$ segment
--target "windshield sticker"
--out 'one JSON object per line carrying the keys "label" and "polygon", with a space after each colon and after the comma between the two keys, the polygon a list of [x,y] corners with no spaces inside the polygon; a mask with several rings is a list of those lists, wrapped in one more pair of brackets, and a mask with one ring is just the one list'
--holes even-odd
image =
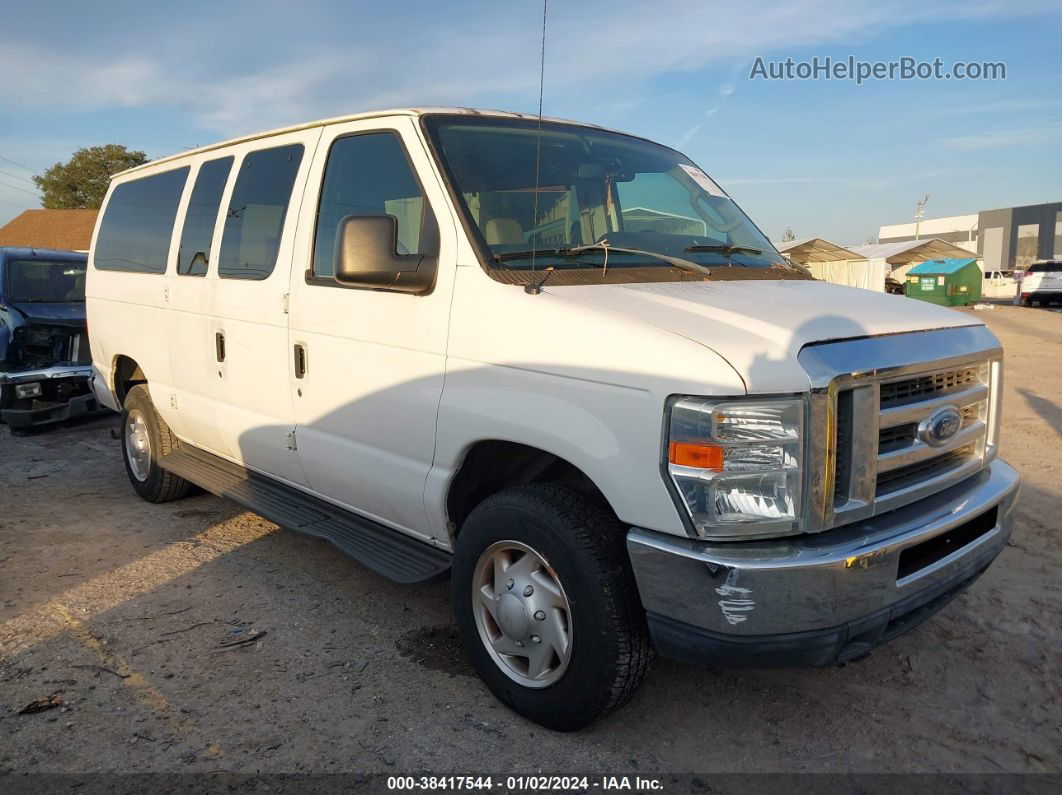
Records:
{"label": "windshield sticker", "polygon": [[696,167],[683,164],[678,165],[703,189],[711,195],[725,198],[726,194],[722,190],[709,176],[700,169]]}

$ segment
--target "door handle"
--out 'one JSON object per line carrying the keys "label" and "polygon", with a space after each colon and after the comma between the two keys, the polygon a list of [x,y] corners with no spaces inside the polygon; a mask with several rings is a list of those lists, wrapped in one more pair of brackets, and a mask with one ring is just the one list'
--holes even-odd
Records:
{"label": "door handle", "polygon": [[219,331],[220,332],[216,332],[215,338],[216,356],[218,362],[224,362],[225,358],[225,338],[223,333]]}
{"label": "door handle", "polygon": [[307,357],[306,348],[301,344],[294,344],[294,370],[296,379],[302,379],[307,371]]}

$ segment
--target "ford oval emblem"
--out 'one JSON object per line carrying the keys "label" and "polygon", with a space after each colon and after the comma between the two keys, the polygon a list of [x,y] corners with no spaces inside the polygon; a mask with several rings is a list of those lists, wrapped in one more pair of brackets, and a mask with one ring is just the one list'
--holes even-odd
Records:
{"label": "ford oval emblem", "polygon": [[935,447],[943,446],[955,436],[961,428],[962,416],[958,409],[953,406],[947,406],[935,412],[932,416],[920,423],[918,431],[918,438],[926,444]]}

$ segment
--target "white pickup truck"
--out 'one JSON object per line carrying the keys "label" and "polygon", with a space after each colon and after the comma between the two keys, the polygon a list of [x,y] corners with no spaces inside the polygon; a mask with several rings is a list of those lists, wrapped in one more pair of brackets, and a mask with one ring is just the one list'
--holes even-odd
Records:
{"label": "white pickup truck", "polygon": [[181,498],[193,483],[238,502],[283,526],[328,539],[367,568],[412,585],[449,575],[457,623],[472,663],[492,692],[518,712],[553,729],[575,730],[624,702],[637,688],[653,652],[711,666],[826,666],[854,660],[927,618],[979,576],[1005,546],[1018,484],[1016,471],[998,458],[1002,353],[997,339],[974,317],[908,299],[818,282],[785,260],[708,174],[674,149],[598,127],[509,113],[452,109],[411,109],[349,116],[242,138],[155,161],[114,177],[94,235],[87,293],[96,389],[101,401],[123,413],[123,452],[133,489],[150,502]]}

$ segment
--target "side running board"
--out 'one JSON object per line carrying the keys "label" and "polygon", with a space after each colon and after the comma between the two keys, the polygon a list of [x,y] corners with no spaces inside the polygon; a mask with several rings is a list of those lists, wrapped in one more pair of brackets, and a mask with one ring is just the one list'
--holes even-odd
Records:
{"label": "side running board", "polygon": [[202,450],[184,444],[159,461],[163,468],[215,494],[231,500],[284,528],[327,540],[368,569],[397,583],[405,585],[422,585],[448,575],[451,554],[365,518],[356,515]]}

